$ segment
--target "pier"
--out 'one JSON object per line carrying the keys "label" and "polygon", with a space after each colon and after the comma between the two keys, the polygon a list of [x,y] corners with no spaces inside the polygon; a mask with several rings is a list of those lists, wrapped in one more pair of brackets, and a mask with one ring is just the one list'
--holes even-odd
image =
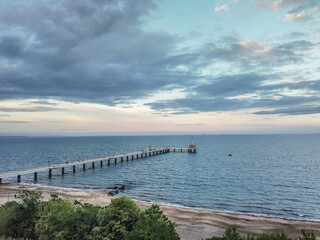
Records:
{"label": "pier", "polygon": [[120,159],[121,164],[125,161],[133,160],[141,158],[145,158],[157,155],[164,154],[171,152],[181,152],[186,151],[189,153],[196,153],[197,149],[196,144],[189,144],[189,147],[150,147],[137,152],[127,153],[117,155],[98,158],[85,160],[80,160],[71,162],[67,162],[62,164],[56,164],[48,166],[36,168],[0,173],[0,185],[4,178],[17,177],[17,182],[20,183],[21,181],[21,176],[28,174],[33,174],[35,182],[38,178],[38,172],[42,172],[47,171],[48,173],[48,177],[51,178],[52,176],[52,171],[55,169],[61,169],[61,175],[65,175],[65,168],[71,167],[74,174],[77,166],[82,166],[83,171],[87,170],[86,169],[87,165],[91,165],[91,168],[95,168],[95,164],[100,165],[100,167],[103,167],[104,163],[109,166],[113,163],[113,164],[117,164]]}

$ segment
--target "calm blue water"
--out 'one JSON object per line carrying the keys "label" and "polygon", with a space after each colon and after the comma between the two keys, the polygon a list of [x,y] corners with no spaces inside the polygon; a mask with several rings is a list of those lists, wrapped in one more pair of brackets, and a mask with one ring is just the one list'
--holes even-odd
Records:
{"label": "calm blue water", "polygon": [[[199,150],[197,154],[173,152],[126,163],[89,169],[84,172],[80,169],[74,174],[68,169],[69,173],[61,177],[60,170],[54,170],[55,176],[49,180],[46,173],[39,174],[38,184],[59,187],[89,189],[104,189],[111,186],[124,184],[128,188],[121,194],[130,198],[145,201],[206,209],[310,220],[320,221],[320,134],[316,135],[237,135],[211,136],[207,135],[195,136],[166,136],[94,137],[31,137],[0,137],[0,172],[43,166],[51,164],[105,156],[127,152],[133,152],[149,146],[186,146],[191,142],[197,142]],[[22,176],[22,181],[33,184],[32,175]],[[4,182],[17,181],[13,179],[4,179]],[[230,152],[233,156],[229,157]]]}

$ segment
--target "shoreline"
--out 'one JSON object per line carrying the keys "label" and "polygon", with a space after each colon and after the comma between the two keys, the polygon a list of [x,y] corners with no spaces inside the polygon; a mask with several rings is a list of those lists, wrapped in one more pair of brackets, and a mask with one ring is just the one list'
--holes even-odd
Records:
{"label": "shoreline", "polygon": [[[297,238],[301,235],[301,229],[305,229],[309,231],[313,231],[317,237],[320,237],[320,222],[302,220],[288,219],[276,217],[257,216],[248,214],[223,212],[186,207],[165,205],[160,205],[161,210],[165,213],[168,218],[177,224],[176,229],[182,239],[191,240],[203,239],[223,234],[227,226],[236,226],[238,230],[241,234],[257,234],[268,231],[285,231],[290,237]],[[102,206],[109,204],[114,197],[108,195],[107,190],[87,190],[65,189],[23,184],[4,183],[0,185],[0,205],[8,201],[19,200],[14,198],[14,195],[23,190],[39,191],[43,192],[44,200],[50,199],[50,194],[55,194],[64,199],[68,199],[72,201],[76,200]],[[133,200],[143,210],[151,206],[154,203]]]}
{"label": "shoreline", "polygon": [[[195,207],[190,207],[177,204],[172,204],[163,202],[159,202],[147,201],[131,198],[129,198],[135,202],[139,202],[144,203],[150,205],[155,204],[160,206],[164,206],[180,208],[185,209],[192,209],[202,211],[207,211],[217,213],[222,213],[240,215],[259,217],[270,218],[286,220],[309,222],[320,223],[320,219],[306,219],[280,216],[255,213],[247,212],[240,212],[225,210],[211,209]],[[82,191],[86,192],[89,191],[94,192],[105,191],[105,189],[91,188],[74,188],[54,186],[50,186],[38,184],[24,182],[18,183],[6,182],[8,183],[2,183],[3,185],[26,186],[43,188],[48,189],[53,189],[67,191]],[[123,196],[119,194],[114,197],[115,198]]]}
{"label": "shoreline", "polygon": [[206,211],[216,213],[222,213],[235,215],[239,215],[255,217],[259,217],[275,219],[293,221],[311,222],[314,223],[320,223],[320,220],[314,219],[304,219],[285,217],[271,215],[254,213],[246,212],[247,213],[242,212],[238,212],[226,210],[219,210],[202,208],[194,207],[190,207],[177,204],[164,203],[160,203],[149,201],[151,202],[135,199],[129,198],[135,202],[139,202],[152,205],[153,204],[155,204],[161,206],[166,206],[175,208],[179,208],[189,210],[187,209],[192,209],[200,211]]}

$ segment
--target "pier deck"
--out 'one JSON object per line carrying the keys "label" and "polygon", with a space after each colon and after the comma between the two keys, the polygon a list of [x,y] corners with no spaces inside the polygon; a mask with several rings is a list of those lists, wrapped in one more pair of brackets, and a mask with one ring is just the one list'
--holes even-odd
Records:
{"label": "pier deck", "polygon": [[95,167],[95,163],[100,163],[101,168],[106,161],[109,166],[112,159],[115,165],[118,159],[122,162],[141,158],[145,158],[151,156],[167,153],[169,153],[171,149],[175,152],[186,150],[190,153],[196,153],[196,147],[150,147],[140,151],[129,153],[119,154],[117,155],[98,158],[85,160],[81,160],[59,164],[56,164],[37,168],[33,168],[24,170],[13,171],[2,173],[0,173],[0,184],[2,183],[2,179],[7,178],[13,177],[17,176],[17,183],[21,182],[21,176],[28,174],[34,174],[34,181],[37,181],[37,176],[38,172],[49,171],[49,179],[52,175],[52,170],[61,168],[61,175],[64,175],[66,167],[73,167],[73,173],[77,172],[76,171],[76,166],[81,165],[84,171],[86,168],[86,164],[91,164],[93,169]]}

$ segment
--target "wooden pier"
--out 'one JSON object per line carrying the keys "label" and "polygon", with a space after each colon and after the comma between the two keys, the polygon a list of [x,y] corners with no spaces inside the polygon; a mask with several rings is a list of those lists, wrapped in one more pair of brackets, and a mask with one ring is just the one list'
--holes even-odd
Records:
{"label": "wooden pier", "polygon": [[52,176],[52,170],[57,169],[61,169],[61,175],[65,175],[65,168],[72,167],[73,173],[77,172],[76,171],[76,166],[82,166],[84,172],[88,163],[94,169],[97,162],[102,168],[104,163],[108,165],[115,164],[120,160],[121,162],[126,161],[153,156],[168,153],[171,151],[174,152],[182,152],[185,150],[190,153],[196,153],[197,149],[195,144],[189,144],[189,147],[150,147],[137,152],[121,154],[112,156],[98,158],[85,160],[80,160],[71,162],[67,162],[63,164],[56,164],[49,166],[29,169],[17,171],[13,171],[4,173],[0,173],[0,184],[2,183],[2,179],[7,178],[13,177],[17,176],[17,182],[20,183],[22,175],[30,174],[34,174],[34,181],[37,181],[38,177],[38,172],[48,171],[49,178],[53,177]]}

